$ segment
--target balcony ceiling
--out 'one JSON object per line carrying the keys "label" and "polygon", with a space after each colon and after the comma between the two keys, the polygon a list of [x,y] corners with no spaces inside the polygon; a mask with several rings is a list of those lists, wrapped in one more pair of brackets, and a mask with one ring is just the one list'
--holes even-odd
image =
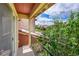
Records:
{"label": "balcony ceiling", "polygon": [[15,3],[14,5],[16,9],[17,13],[26,14],[30,14],[31,13],[33,8],[35,4],[36,3]]}
{"label": "balcony ceiling", "polygon": [[[41,13],[48,9],[48,8],[54,4],[55,3],[50,4],[52,3],[15,3],[13,4],[9,4],[12,9],[15,15],[16,14],[18,16],[24,18],[22,17],[26,17],[26,16],[31,19],[31,18],[35,18],[37,16]],[[19,15],[20,15],[21,16],[19,16]]]}

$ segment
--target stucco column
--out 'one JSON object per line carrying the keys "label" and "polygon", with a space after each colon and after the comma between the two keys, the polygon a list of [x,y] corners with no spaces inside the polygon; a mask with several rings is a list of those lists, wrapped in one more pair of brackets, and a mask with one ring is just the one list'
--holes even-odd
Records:
{"label": "stucco column", "polygon": [[31,32],[35,32],[35,19],[33,18],[29,20],[30,24],[29,27],[30,25],[30,30]]}
{"label": "stucco column", "polygon": [[31,46],[31,32],[35,32],[35,19],[33,18],[31,19],[29,19],[29,46]]}

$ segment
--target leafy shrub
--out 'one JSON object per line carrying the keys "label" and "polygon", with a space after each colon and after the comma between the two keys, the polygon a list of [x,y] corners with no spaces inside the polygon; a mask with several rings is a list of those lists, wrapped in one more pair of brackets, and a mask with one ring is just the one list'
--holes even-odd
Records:
{"label": "leafy shrub", "polygon": [[79,55],[79,12],[71,12],[71,14],[69,18],[68,18],[66,22],[64,22],[57,20],[54,21],[54,25],[47,27],[46,30],[41,30],[43,31],[43,35],[41,39],[40,37],[39,40],[43,45],[45,47],[50,51],[52,55],[56,55],[60,56],[58,55],[66,56],[64,55],[69,56],[73,55],[71,56],[78,55]]}

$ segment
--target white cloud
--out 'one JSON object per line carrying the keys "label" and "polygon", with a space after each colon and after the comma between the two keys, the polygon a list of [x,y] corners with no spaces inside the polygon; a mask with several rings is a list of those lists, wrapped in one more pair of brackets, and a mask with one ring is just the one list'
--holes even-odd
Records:
{"label": "white cloud", "polygon": [[57,4],[56,4],[51,7],[47,10],[46,9],[45,13],[51,15],[57,14],[60,14],[61,11],[65,11],[74,10],[79,10],[79,4],[77,3],[59,3]]}
{"label": "white cloud", "polygon": [[52,21],[54,19],[49,19],[45,17],[40,17],[39,16],[38,21]]}

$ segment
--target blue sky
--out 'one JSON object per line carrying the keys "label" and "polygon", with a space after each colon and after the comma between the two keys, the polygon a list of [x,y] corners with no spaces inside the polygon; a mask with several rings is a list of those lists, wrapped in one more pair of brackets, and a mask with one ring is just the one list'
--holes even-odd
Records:
{"label": "blue sky", "polygon": [[54,5],[44,12],[38,16],[36,18],[38,22],[43,22],[41,21],[46,22],[47,22],[51,21],[49,22],[53,21],[54,17],[55,16],[56,16],[64,21],[65,19],[66,21],[70,14],[71,9],[72,10],[74,11],[79,10],[79,4],[77,3],[58,3]]}

